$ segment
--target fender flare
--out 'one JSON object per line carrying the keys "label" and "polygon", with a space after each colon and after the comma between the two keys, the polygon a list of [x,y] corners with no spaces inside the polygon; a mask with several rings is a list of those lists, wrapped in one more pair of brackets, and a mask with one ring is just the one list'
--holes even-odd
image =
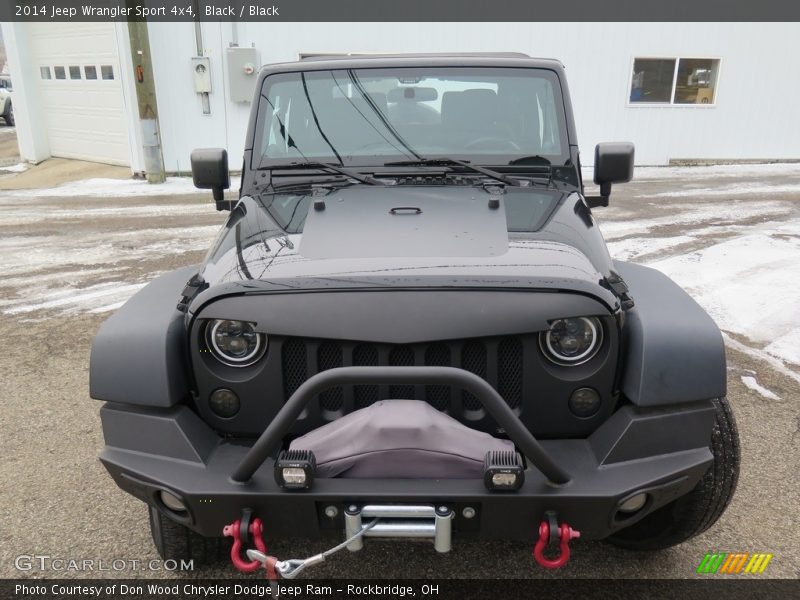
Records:
{"label": "fender flare", "polygon": [[724,341],[720,330],[708,314],[680,286],[656,269],[614,260],[615,268],[625,281],[636,306],[626,312],[622,333],[623,344],[621,390],[630,401],[639,406],[663,405],[709,399],[726,396],[727,373]]}
{"label": "fender flare", "polygon": [[197,266],[189,266],[161,275],[142,288],[102,324],[92,343],[90,361],[90,394],[93,399],[129,404],[162,407],[174,406],[189,395],[189,383],[187,377],[187,333],[184,314],[176,308],[188,280],[197,270]]}

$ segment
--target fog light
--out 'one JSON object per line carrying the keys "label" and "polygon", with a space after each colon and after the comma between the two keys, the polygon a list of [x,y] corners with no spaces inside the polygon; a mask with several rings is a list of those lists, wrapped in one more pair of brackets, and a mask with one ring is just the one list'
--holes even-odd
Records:
{"label": "fog light", "polygon": [[524,481],[524,469],[521,457],[516,451],[510,450],[506,451],[490,451],[485,455],[484,472],[484,481],[486,488],[493,491],[498,490],[507,490],[511,491],[518,490],[522,485]]}
{"label": "fog light", "polygon": [[173,511],[178,512],[186,512],[186,506],[184,502],[179,498],[173,494],[162,489],[159,494],[160,499],[163,504],[168,508]]}
{"label": "fog light", "polygon": [[287,489],[309,489],[313,483],[316,466],[315,457],[313,452],[305,450],[289,450],[287,451],[281,451],[275,463],[274,473],[277,484],[281,487]]}
{"label": "fog light", "polygon": [[240,402],[237,396],[232,390],[221,388],[214,391],[209,398],[209,404],[212,411],[218,416],[224,418],[230,418],[236,415],[240,409]]}
{"label": "fog light", "polygon": [[645,504],[647,500],[647,493],[639,493],[628,498],[620,504],[618,510],[625,513],[633,513],[639,511]]}
{"label": "fog light", "polygon": [[601,403],[599,395],[593,388],[584,387],[578,389],[573,392],[569,400],[569,407],[572,413],[577,416],[583,418],[587,418],[592,416],[598,412]]}

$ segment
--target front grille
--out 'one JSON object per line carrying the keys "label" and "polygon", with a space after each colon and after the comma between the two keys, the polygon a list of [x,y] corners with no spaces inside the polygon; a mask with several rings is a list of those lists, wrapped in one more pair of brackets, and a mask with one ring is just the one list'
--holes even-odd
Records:
{"label": "front grille", "polygon": [[[521,409],[523,394],[523,380],[524,344],[520,336],[510,336],[423,343],[419,344],[383,344],[307,338],[287,338],[282,341],[282,362],[284,394],[287,400],[301,383],[314,374],[329,369],[348,365],[361,366],[451,366],[465,369],[487,380],[513,409]],[[455,391],[446,385],[355,385],[332,388],[319,395],[319,406],[321,410],[337,415],[368,406],[383,398],[425,400],[439,410],[451,412],[480,413],[483,405],[469,392]]]}
{"label": "front grille", "polygon": [[[343,366],[343,362],[342,349],[341,345],[330,341],[319,344],[317,353],[318,357],[317,363],[319,371],[322,371]],[[343,404],[343,391],[342,387],[334,387],[320,394],[320,405],[324,410],[333,411],[337,411],[341,409]]]}

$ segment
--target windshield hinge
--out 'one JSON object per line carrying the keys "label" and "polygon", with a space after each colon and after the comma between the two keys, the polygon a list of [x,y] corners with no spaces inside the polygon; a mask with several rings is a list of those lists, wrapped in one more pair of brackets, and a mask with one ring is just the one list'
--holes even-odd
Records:
{"label": "windshield hinge", "polygon": [[184,289],[181,293],[181,298],[176,308],[180,311],[185,313],[194,297],[201,291],[207,288],[208,284],[198,272],[188,281]]}
{"label": "windshield hinge", "polygon": [[617,273],[611,270],[610,273],[605,279],[607,286],[620,300],[622,309],[626,311],[634,307],[634,301],[629,292],[629,288],[623,278]]}

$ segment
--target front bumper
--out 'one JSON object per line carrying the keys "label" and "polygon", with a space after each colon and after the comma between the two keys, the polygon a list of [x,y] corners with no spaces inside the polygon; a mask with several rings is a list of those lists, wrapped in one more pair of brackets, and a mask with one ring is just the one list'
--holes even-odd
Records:
{"label": "front bumper", "polygon": [[[569,522],[586,539],[602,539],[693,489],[713,461],[709,446],[715,413],[711,402],[701,402],[657,408],[622,407],[587,439],[541,440],[540,445],[571,477],[567,484],[555,485],[529,463],[522,488],[515,492],[489,492],[478,479],[425,480],[391,479],[317,479],[310,491],[287,491],[278,487],[273,477],[273,456],[265,459],[245,484],[231,478],[253,447],[253,441],[220,437],[186,406],[156,410],[108,403],[100,410],[107,445],[99,457],[119,487],[206,536],[221,536],[223,526],[237,519],[247,507],[264,521],[265,537],[317,537],[327,532],[342,535],[345,508],[353,504],[433,504],[454,509],[453,536],[533,541],[545,511],[556,510],[560,521]],[[647,505],[633,516],[622,520],[617,506],[626,498],[643,491],[648,493]],[[166,490],[183,499],[189,509],[183,516],[173,513],[157,499],[159,490]],[[468,506],[474,509],[474,517],[467,519],[461,511]],[[338,509],[334,518],[325,514],[329,505]]]}

